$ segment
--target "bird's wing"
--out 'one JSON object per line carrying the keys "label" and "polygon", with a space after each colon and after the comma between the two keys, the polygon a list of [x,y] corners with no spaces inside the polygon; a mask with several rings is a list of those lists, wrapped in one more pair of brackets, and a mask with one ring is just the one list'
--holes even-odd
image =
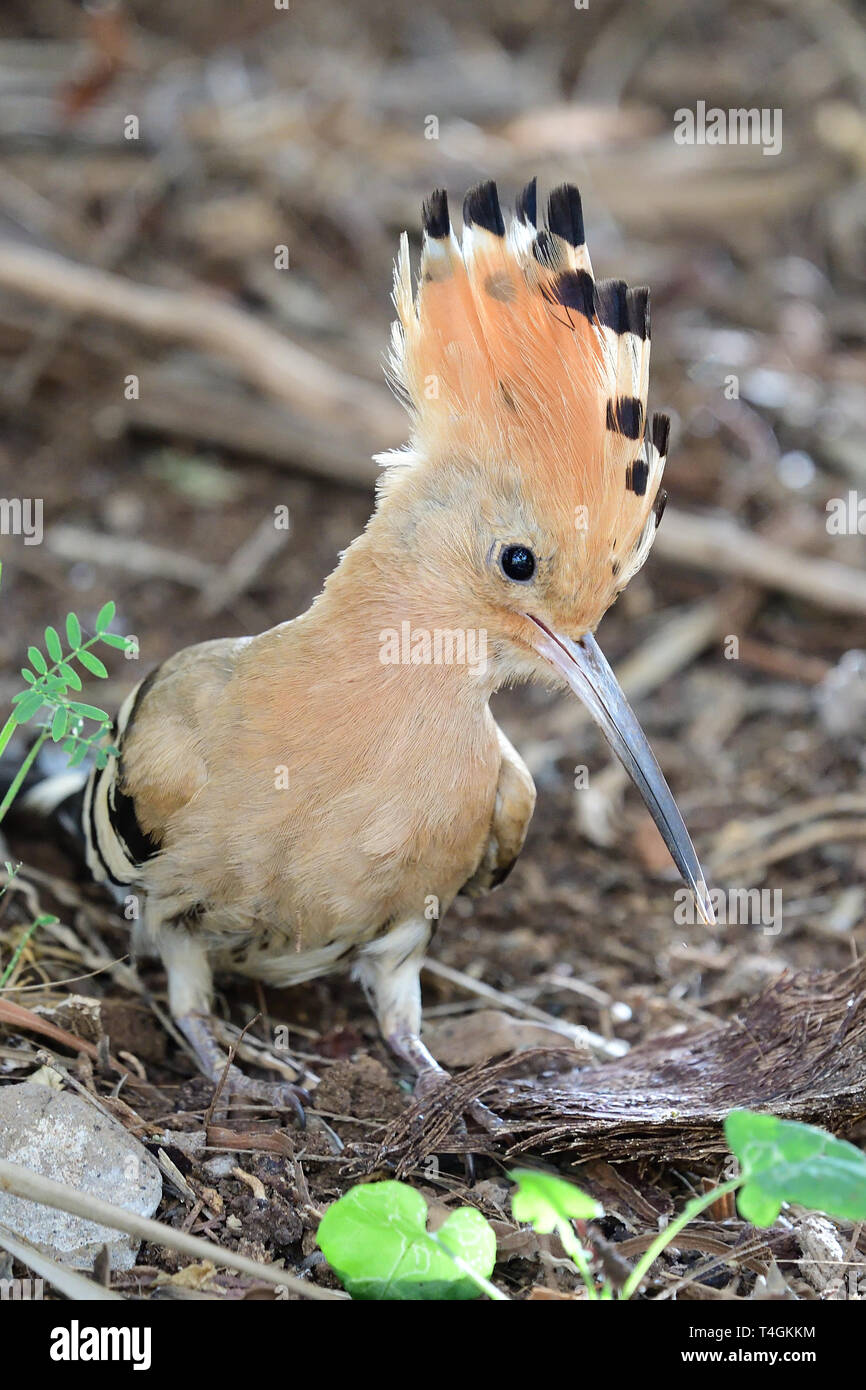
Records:
{"label": "bird's wing", "polygon": [[105,768],[93,770],[85,793],[83,815],[88,864],[95,878],[121,884],[136,882],[143,864],[160,852],[172,818],[197,795],[208,779],[207,749],[214,710],[234,671],[237,656],[245,641],[219,640],[188,647],[151,672],[127,697],[115,723],[114,741],[120,756],[109,758]]}
{"label": "bird's wing", "polygon": [[536,790],[531,774],[521,757],[500,728],[495,725],[502,756],[490,832],[479,865],[461,890],[462,894],[471,897],[480,896],[501,884],[509,874],[522,849],[536,801]]}

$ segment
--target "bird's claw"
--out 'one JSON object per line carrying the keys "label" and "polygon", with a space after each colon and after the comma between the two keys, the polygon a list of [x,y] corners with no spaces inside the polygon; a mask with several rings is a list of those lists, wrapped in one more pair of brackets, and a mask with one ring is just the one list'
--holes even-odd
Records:
{"label": "bird's claw", "polygon": [[494,1138],[500,1138],[510,1132],[506,1121],[479,1100],[473,1100],[467,1107],[467,1113],[484,1132]]}
{"label": "bird's claw", "polygon": [[286,1081],[267,1081],[249,1077],[239,1068],[232,1064],[229,1068],[224,1089],[229,1092],[230,1096],[247,1102],[264,1104],[275,1109],[292,1109],[300,1129],[306,1128],[306,1118],[304,1106],[310,1104],[310,1095],[303,1087]]}
{"label": "bird's claw", "polygon": [[227,1101],[233,1096],[251,1103],[260,1103],[275,1109],[291,1109],[300,1127],[305,1129],[306,1121],[304,1106],[310,1103],[310,1096],[304,1088],[287,1081],[269,1081],[250,1078],[228,1058],[215,1036],[213,1020],[207,1015],[192,1013],[176,1017],[178,1026],[192,1047],[202,1073],[217,1086]]}

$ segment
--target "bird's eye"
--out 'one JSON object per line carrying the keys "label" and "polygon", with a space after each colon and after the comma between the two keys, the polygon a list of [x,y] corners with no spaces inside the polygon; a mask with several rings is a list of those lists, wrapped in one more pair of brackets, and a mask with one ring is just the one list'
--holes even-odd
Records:
{"label": "bird's eye", "polygon": [[536,567],[536,560],[533,551],[526,546],[518,545],[511,545],[503,549],[500,556],[500,565],[504,574],[508,579],[518,582],[525,582],[532,578]]}

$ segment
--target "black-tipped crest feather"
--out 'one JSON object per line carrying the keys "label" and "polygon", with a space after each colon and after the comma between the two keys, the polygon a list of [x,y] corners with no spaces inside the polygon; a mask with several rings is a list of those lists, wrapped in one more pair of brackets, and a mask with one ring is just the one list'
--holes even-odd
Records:
{"label": "black-tipped crest feather", "polygon": [[505,227],[495,182],[486,181],[471,189],[466,195],[463,208],[463,224],[468,227],[477,225],[498,236],[505,236]]}
{"label": "black-tipped crest feather", "polygon": [[626,296],[626,317],[629,331],[642,340],[650,340],[650,290],[645,285],[628,289]]}
{"label": "black-tipped crest feather", "polygon": [[644,458],[639,457],[628,467],[626,475],[626,487],[637,496],[644,496],[646,492],[649,473],[649,466]]}
{"label": "black-tipped crest feather", "polygon": [[591,322],[594,314],[594,295],[595,283],[589,272],[582,270],[570,270],[559,273],[553,285],[553,301],[581,313]]}
{"label": "black-tipped crest feather", "polygon": [[532,243],[532,256],[539,264],[548,268],[555,268],[558,259],[558,255],[551,235],[546,229],[540,229]]}
{"label": "black-tipped crest feather", "polygon": [[651,441],[661,457],[666,458],[668,449],[670,432],[670,418],[666,414],[657,413],[652,416],[651,427]]}
{"label": "black-tipped crest feather", "polygon": [[601,324],[612,329],[617,335],[628,331],[629,324],[628,320],[627,287],[624,281],[612,279],[596,281],[595,303],[597,318]]}
{"label": "black-tipped crest feather", "polygon": [[640,399],[630,396],[620,396],[614,400],[609,400],[607,404],[606,423],[608,429],[613,430],[633,440],[641,439],[643,431],[643,404]]}
{"label": "black-tipped crest feather", "polygon": [[518,219],[529,226],[537,227],[537,178],[533,177],[520,193],[516,199],[515,209]]}
{"label": "black-tipped crest feather", "polygon": [[[463,208],[463,238],[446,253],[430,245],[422,279],[435,286],[422,301],[413,300],[405,242],[398,273],[396,297],[405,339],[396,340],[412,369],[410,392],[422,440],[454,433],[471,441],[510,434],[531,458],[549,455],[551,472],[573,457],[578,477],[599,468],[612,523],[608,554],[618,589],[629,581],[646,559],[666,499],[659,485],[670,431],[667,416],[646,417],[650,348],[650,294],[646,286],[628,287],[622,279],[594,279],[585,237],[581,199],[573,184],[555,187],[541,213],[547,224],[538,228],[538,192],[535,178],[518,194],[507,234],[495,183],[487,180],[468,191]],[[444,193],[436,191],[424,206],[426,237],[452,236]],[[431,372],[447,384],[439,406],[428,404],[421,387]],[[539,314],[535,296],[541,296],[550,313]]]}
{"label": "black-tipped crest feather", "polygon": [[560,237],[575,248],[583,245],[585,238],[581,199],[577,188],[569,184],[562,184],[549,194],[547,221],[550,232]]}
{"label": "black-tipped crest feather", "polygon": [[423,229],[427,236],[436,240],[447,238],[450,232],[450,221],[447,196],[446,190],[440,188],[433,191],[429,198],[425,200],[422,206],[422,215]]}

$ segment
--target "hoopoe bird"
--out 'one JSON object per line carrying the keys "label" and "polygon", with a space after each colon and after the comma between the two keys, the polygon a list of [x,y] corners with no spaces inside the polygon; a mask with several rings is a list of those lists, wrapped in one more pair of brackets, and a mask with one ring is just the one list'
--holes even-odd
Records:
{"label": "hoopoe bird", "polygon": [[[211,1079],[226,1066],[212,1021],[213,971],[229,971],[282,987],[348,966],[365,989],[385,1040],[422,1080],[443,1074],[421,1040],[420,971],[435,925],[458,894],[482,894],[504,881],[522,848],[537,794],[529,770],[490,714],[490,695],[509,684],[537,679],[570,688],[584,704],[636,784],[705,920],[713,920],[708,891],[689,835],[647,741],[592,633],[605,612],[646,559],[666,500],[661,486],[670,421],[646,411],[650,346],[649,291],[593,277],[577,189],[556,187],[540,226],[534,180],[521,194],[507,232],[494,183],[478,185],[464,199],[462,240],[452,230],[445,192],[436,190],[424,206],[420,281],[414,294],[407,237],[403,235],[396,264],[390,374],[411,415],[411,442],[377,460],[384,466],[374,513],[306,613],[257,636],[206,642],[183,650],[147,676],[123,704],[114,735],[118,756],[90,774],[82,804],[88,863],[96,879],[144,895],[133,947],[159,954],[166,969],[171,1013]],[[236,1090],[265,1090],[233,1070]]]}

